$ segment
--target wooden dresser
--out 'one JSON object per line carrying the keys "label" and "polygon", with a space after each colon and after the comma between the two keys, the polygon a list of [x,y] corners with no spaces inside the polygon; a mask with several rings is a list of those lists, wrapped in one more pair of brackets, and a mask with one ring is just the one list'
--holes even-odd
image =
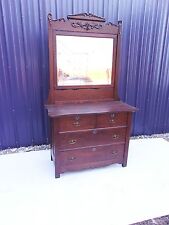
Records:
{"label": "wooden dresser", "polygon": [[[66,19],[53,20],[51,14],[48,15],[49,31],[49,46],[50,68],[50,89],[48,101],[46,106],[51,123],[51,158],[54,162],[55,168],[55,178],[60,177],[60,173],[71,171],[104,166],[116,163],[122,164],[123,167],[127,165],[128,148],[131,126],[131,121],[132,113],[137,109],[119,100],[117,88],[118,82],[119,55],[121,24],[115,25],[111,23],[105,23],[105,19],[94,15],[83,13],[85,14],[71,15]],[[89,44],[84,49],[85,41]],[[109,56],[113,57],[110,60],[105,58]],[[96,57],[100,53],[101,59]],[[99,43],[104,44],[101,48]]]}

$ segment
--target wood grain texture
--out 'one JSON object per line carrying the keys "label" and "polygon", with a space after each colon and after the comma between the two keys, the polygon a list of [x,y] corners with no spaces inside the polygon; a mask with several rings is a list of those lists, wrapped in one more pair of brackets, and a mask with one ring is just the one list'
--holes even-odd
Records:
{"label": "wood grain texture", "polygon": [[93,167],[93,163],[99,165],[103,165],[103,163],[107,164],[118,163],[122,163],[123,159],[124,145],[104,145],[106,146],[101,146],[84,148],[68,151],[64,151],[59,153],[60,159],[62,162],[61,169],[60,167],[61,172],[65,171],[81,169]]}
{"label": "wood grain texture", "polygon": [[71,149],[88,146],[93,146],[109,144],[118,143],[125,143],[126,128],[106,128],[104,129],[96,129],[86,130],[75,132],[71,132],[59,133],[57,137],[58,139],[58,150],[61,149]]}
{"label": "wood grain texture", "polygon": [[54,105],[56,104],[50,105],[46,105],[47,110],[48,108],[48,113],[50,117],[55,117],[68,115],[87,114],[93,114],[117,112],[135,112],[136,110],[136,108],[129,105],[120,101],[117,101],[110,100],[106,101],[100,101],[82,102],[68,103],[60,104]]}

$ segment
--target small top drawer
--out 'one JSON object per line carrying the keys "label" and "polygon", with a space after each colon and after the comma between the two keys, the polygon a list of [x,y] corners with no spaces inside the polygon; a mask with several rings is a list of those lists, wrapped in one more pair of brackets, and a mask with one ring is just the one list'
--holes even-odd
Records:
{"label": "small top drawer", "polygon": [[70,131],[79,130],[92,129],[96,127],[96,119],[95,115],[76,115],[72,116],[64,116],[59,118],[59,131]]}
{"label": "small top drawer", "polygon": [[101,114],[97,115],[97,126],[98,128],[111,127],[122,126],[126,126],[127,124],[127,113],[125,112],[119,112],[115,113],[109,113]]}

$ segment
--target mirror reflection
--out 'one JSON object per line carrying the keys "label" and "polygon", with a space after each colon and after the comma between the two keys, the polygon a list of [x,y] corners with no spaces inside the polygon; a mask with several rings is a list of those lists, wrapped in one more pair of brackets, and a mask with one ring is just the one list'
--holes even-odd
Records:
{"label": "mirror reflection", "polygon": [[111,81],[113,53],[113,39],[111,38],[82,37],[74,36],[63,36],[57,35],[56,38],[57,53],[56,57],[57,63],[57,86],[69,86],[90,85],[110,85]]}

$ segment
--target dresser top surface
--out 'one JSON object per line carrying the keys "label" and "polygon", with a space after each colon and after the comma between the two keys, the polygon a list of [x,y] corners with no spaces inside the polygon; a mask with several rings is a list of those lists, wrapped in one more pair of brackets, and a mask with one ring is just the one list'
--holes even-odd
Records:
{"label": "dresser top surface", "polygon": [[51,117],[55,117],[71,115],[84,114],[97,114],[102,113],[121,112],[134,112],[138,109],[120,101],[116,101],[108,100],[106,101],[88,102],[68,103],[63,103],[46,105],[46,107],[48,111],[48,115]]}

